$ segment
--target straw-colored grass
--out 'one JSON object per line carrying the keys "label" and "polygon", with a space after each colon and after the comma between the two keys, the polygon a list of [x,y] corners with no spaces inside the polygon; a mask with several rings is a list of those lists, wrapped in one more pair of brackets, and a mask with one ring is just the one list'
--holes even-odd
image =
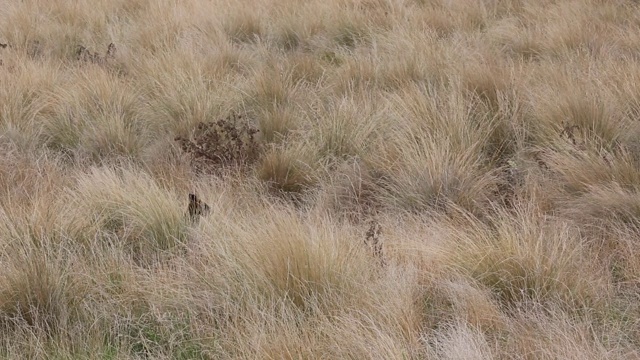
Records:
{"label": "straw-colored grass", "polygon": [[[628,359],[640,357],[640,124],[640,6],[636,1],[404,0],[313,0],[309,1],[167,0],[29,0],[4,2],[0,8],[0,276],[0,358],[199,359]],[[188,210],[189,193],[204,203],[198,211]]]}

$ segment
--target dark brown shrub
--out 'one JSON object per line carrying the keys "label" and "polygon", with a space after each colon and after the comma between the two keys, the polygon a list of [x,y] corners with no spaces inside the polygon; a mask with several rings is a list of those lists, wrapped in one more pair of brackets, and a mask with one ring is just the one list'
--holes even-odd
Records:
{"label": "dark brown shrub", "polygon": [[215,173],[226,167],[248,165],[254,163],[261,153],[261,148],[255,136],[258,131],[255,127],[244,121],[241,115],[232,114],[228,117],[215,121],[198,123],[188,138],[179,136],[174,139],[179,142],[183,151],[191,156],[193,166],[198,173]]}

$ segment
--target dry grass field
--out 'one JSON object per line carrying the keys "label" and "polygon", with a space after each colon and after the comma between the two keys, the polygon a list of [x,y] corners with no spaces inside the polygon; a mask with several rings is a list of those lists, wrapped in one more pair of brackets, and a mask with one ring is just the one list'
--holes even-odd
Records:
{"label": "dry grass field", "polygon": [[630,0],[99,0],[6,0],[0,10],[0,359],[631,359],[640,359],[640,3]]}

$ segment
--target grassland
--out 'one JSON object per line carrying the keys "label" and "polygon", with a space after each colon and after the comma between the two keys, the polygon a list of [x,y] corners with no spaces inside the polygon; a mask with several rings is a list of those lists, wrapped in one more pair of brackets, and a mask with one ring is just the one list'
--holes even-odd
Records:
{"label": "grassland", "polygon": [[[640,4],[630,0],[467,0],[184,0],[9,0],[0,11],[0,95],[0,358],[64,359],[69,358],[116,359],[640,359]],[[196,219],[186,215],[189,192],[209,205],[209,211]]]}

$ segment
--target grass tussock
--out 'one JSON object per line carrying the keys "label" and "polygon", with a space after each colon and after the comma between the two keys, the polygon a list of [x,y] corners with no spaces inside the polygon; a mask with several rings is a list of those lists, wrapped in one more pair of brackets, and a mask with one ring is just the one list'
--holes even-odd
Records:
{"label": "grass tussock", "polygon": [[33,250],[27,250],[27,254],[21,253],[12,254],[15,258],[8,262],[0,291],[3,301],[0,305],[2,313],[2,323],[6,332],[13,326],[30,326],[46,333],[55,334],[59,329],[69,325],[78,316],[81,309],[80,302],[84,292],[69,269],[65,269],[64,260],[56,259],[54,254],[45,254],[41,251]]}
{"label": "grass tussock", "polygon": [[493,227],[472,220],[470,225],[463,227],[471,233],[459,235],[455,241],[457,245],[452,252],[454,265],[462,269],[475,279],[488,287],[503,304],[513,306],[523,302],[530,301],[543,304],[549,301],[558,304],[565,304],[572,309],[595,306],[607,301],[609,283],[605,273],[599,273],[593,264],[593,260],[585,257],[588,249],[578,230],[560,222],[549,221],[532,209],[520,209],[514,214],[507,217],[500,216],[492,221],[497,224]]}
{"label": "grass tussock", "polygon": [[640,7],[633,1],[475,1],[405,0],[255,1],[249,6],[241,1],[88,1],[10,1],[0,9],[0,280],[0,358],[345,359],[509,359],[513,358],[622,359],[639,357],[640,211],[640,97],[638,56]]}
{"label": "grass tussock", "polygon": [[69,189],[64,200],[67,204],[69,213],[65,220],[70,222],[66,226],[69,236],[89,245],[98,238],[104,237],[104,241],[115,239],[131,251],[131,255],[135,258],[149,254],[153,255],[179,246],[186,238],[187,221],[183,207],[178,205],[179,201],[150,178],[131,169],[96,168],[80,176],[75,187]]}

